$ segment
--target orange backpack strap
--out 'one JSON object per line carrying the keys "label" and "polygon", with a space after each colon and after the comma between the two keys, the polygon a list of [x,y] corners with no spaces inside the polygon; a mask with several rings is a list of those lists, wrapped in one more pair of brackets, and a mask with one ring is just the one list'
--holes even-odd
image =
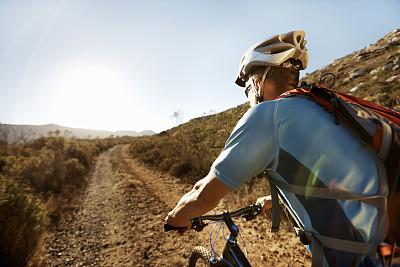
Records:
{"label": "orange backpack strap", "polygon": [[385,162],[389,187],[390,190],[388,200],[388,212],[390,221],[388,233],[388,241],[391,243],[397,242],[399,245],[400,241],[400,202],[400,136],[397,134],[395,129],[392,129],[394,133],[390,150],[387,158]]}
{"label": "orange backpack strap", "polygon": [[395,246],[397,245],[391,246],[393,245],[384,244],[386,245],[381,245],[379,246],[379,250],[378,252],[380,256],[389,256],[393,254],[400,254],[400,247]]}

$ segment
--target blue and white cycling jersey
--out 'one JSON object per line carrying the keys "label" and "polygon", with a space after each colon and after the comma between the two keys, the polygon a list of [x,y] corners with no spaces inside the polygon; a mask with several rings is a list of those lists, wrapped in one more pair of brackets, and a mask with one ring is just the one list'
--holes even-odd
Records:
{"label": "blue and white cycling jersey", "polygon": [[[352,193],[369,196],[378,194],[380,184],[374,158],[365,148],[354,134],[344,125],[335,125],[333,115],[323,110],[323,108],[314,102],[302,97],[295,97],[264,102],[251,108],[238,123],[227,141],[224,149],[211,167],[211,171],[222,183],[231,188],[237,188],[244,184],[249,178],[267,169],[267,173],[276,179],[297,185],[330,188],[346,188]],[[302,223],[305,231],[347,240],[362,241],[369,241],[377,229],[379,221],[379,215],[376,207],[357,200],[351,200],[321,199],[298,195],[281,191]],[[342,260],[346,260],[346,252],[337,252],[332,256],[328,249],[324,248],[325,256],[329,263],[339,266]]]}

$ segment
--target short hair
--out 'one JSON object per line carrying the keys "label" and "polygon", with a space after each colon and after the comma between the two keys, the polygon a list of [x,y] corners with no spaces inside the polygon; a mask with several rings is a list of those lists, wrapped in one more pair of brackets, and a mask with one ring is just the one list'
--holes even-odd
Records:
{"label": "short hair", "polygon": [[[267,79],[271,82],[278,88],[283,88],[287,86],[288,85],[292,86],[294,88],[298,86],[299,82],[299,69],[294,67],[287,68],[283,67],[271,67],[269,71],[268,72],[266,79]],[[248,77],[253,79],[258,78],[262,79],[262,77],[264,74],[266,67],[264,66],[260,66],[262,67],[258,67],[251,71]]]}

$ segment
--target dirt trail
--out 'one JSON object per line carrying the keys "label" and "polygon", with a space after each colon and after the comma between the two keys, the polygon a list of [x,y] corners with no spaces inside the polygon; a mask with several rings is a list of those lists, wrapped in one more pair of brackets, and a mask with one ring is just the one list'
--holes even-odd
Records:
{"label": "dirt trail", "polygon": [[[200,233],[191,231],[184,236],[163,232],[163,222],[166,215],[174,206],[181,196],[189,190],[191,186],[184,184],[178,179],[169,175],[148,168],[143,164],[129,157],[128,152],[128,146],[118,146],[100,155],[86,192],[79,206],[68,221],[61,222],[45,247],[46,266],[186,266],[191,249],[198,244],[208,247],[210,229],[206,229]],[[267,219],[260,216],[256,220],[249,222],[239,222],[246,245],[250,254],[249,259],[253,266],[310,266],[310,257],[294,235],[283,230],[274,235],[267,233],[269,223]],[[216,208],[220,210],[229,208],[225,200]]]}

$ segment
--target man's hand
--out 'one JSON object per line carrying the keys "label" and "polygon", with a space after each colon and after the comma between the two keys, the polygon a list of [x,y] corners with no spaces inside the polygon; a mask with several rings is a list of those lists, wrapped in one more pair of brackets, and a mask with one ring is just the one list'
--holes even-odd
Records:
{"label": "man's hand", "polygon": [[265,214],[263,215],[267,216],[267,211],[272,208],[272,200],[270,195],[263,197],[257,199],[256,204],[260,204],[261,206],[261,214]]}
{"label": "man's hand", "polygon": [[180,235],[182,235],[185,233],[189,230],[191,229],[191,222],[190,220],[186,221],[178,221],[173,218],[170,212],[165,219],[165,224],[166,224],[177,227],[183,227],[185,228],[181,229],[175,231]]}

